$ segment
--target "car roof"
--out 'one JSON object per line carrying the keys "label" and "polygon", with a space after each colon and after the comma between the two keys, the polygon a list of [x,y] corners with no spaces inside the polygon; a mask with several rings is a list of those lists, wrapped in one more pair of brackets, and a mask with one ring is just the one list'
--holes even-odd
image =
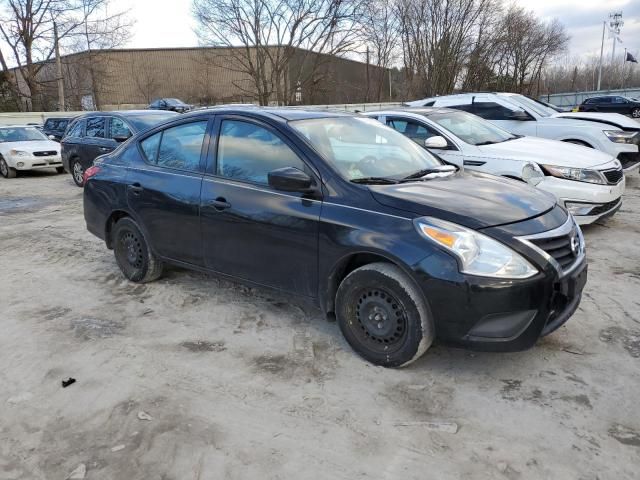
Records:
{"label": "car roof", "polygon": [[460,110],[450,108],[442,107],[405,107],[401,108],[396,108],[377,111],[366,112],[367,115],[380,114],[388,114],[409,113],[416,114],[427,117],[435,114],[454,113],[461,113]]}
{"label": "car roof", "polygon": [[124,118],[137,116],[144,115],[166,115],[172,113],[167,111],[161,110],[148,110],[132,110],[110,111],[99,111],[87,112],[75,118],[79,119],[94,116],[104,116],[106,115],[123,117]]}
{"label": "car roof", "polygon": [[225,106],[221,107],[210,107],[182,114],[180,118],[187,118],[193,116],[198,116],[208,114],[242,114],[257,117],[269,118],[281,121],[292,121],[318,118],[347,117],[355,116],[357,114],[346,112],[338,112],[330,110],[312,109],[304,109],[280,107],[236,106]]}

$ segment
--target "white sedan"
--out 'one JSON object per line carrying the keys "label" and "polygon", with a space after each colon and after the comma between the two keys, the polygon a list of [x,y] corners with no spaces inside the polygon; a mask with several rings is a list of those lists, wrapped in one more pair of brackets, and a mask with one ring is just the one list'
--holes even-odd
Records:
{"label": "white sedan", "polygon": [[514,135],[474,115],[461,111],[439,108],[415,109],[369,112],[364,115],[377,119],[402,133],[447,161],[460,167],[524,181],[554,195],[574,216],[579,224],[591,223],[603,217],[612,215],[620,208],[625,187],[625,178],[620,162],[611,156],[600,151],[568,143],[533,137]]}
{"label": "white sedan", "polygon": [[6,178],[15,178],[17,170],[30,170],[48,168],[55,168],[58,173],[64,173],[60,152],[60,144],[51,140],[34,126],[0,126],[0,174]]}

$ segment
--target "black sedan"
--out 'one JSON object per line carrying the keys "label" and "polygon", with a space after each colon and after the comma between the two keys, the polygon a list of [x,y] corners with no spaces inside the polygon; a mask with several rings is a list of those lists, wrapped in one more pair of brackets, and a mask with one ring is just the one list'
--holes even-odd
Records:
{"label": "black sedan", "polygon": [[312,300],[331,318],[335,317],[349,344],[368,361],[385,366],[404,366],[423,354],[435,338],[470,347],[496,351],[513,351],[531,347],[541,335],[549,334],[568,320],[577,308],[587,276],[583,237],[572,217],[549,196],[522,183],[483,174],[459,172],[397,132],[371,119],[346,114],[282,109],[228,108],[197,111],[138,135],[111,154],[102,157],[85,173],[84,210],[88,230],[106,242],[125,277],[137,283],[158,279],[167,263],[214,273]]}
{"label": "black sedan", "polygon": [[145,110],[137,111],[94,112],[82,115],[73,120],[66,130],[61,143],[61,154],[64,168],[70,172],[76,185],[80,187],[84,185],[84,171],[93,164],[94,159],[101,155],[111,152],[135,133],[143,131],[157,124],[177,116],[175,112],[156,112]]}
{"label": "black sedan", "polygon": [[578,108],[579,111],[584,112],[609,112],[630,115],[634,118],[640,118],[640,101],[637,99],[620,96],[609,95],[609,96],[592,97],[585,100]]}
{"label": "black sedan", "polygon": [[161,98],[153,101],[147,108],[154,110],[160,110],[173,111],[179,113],[184,113],[191,110],[192,106],[185,103],[181,100],[174,98]]}

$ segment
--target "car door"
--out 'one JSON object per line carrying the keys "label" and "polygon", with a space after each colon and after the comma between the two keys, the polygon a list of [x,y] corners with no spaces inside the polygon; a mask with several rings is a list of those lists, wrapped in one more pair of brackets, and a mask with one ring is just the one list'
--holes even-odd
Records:
{"label": "car door", "polygon": [[602,97],[598,99],[597,106],[597,110],[601,112],[611,112],[613,108],[613,101],[612,103],[613,98],[611,97]]}
{"label": "car door", "polygon": [[210,129],[209,119],[200,117],[152,133],[142,138],[138,144],[143,161],[134,167],[130,167],[127,177],[127,200],[129,207],[143,226],[156,253],[166,259],[198,266],[203,265],[200,223],[200,192]]}
{"label": "car door", "polygon": [[611,112],[619,113],[623,114],[627,114],[630,110],[628,101],[624,97],[616,96],[617,97],[612,97],[612,101],[610,109]]}
{"label": "car door", "polygon": [[107,136],[107,122],[108,118],[105,116],[94,116],[86,118],[85,134],[79,150],[79,160],[85,170],[91,166],[95,158],[110,151],[109,147],[111,143]]}
{"label": "car door", "polygon": [[212,143],[207,171],[202,185],[201,216],[205,263],[207,267],[218,272],[288,292],[311,297],[317,295],[317,279],[319,218],[322,204],[319,195],[277,191],[268,185],[268,172],[282,167],[293,167],[307,172],[319,186],[319,177],[294,144],[272,126],[244,116],[219,116],[214,127],[217,141]]}
{"label": "car door", "polygon": [[412,118],[399,116],[385,116],[384,123],[412,140],[425,149],[425,140],[434,136],[440,136],[446,139],[448,145],[446,149],[428,149],[434,153],[446,161],[463,168],[465,163],[465,159],[463,154],[456,145],[446,133],[427,123]]}

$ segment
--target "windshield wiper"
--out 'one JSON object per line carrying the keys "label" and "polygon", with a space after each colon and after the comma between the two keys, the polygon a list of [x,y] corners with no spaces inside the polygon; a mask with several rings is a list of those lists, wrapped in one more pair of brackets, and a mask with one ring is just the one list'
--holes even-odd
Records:
{"label": "windshield wiper", "polygon": [[361,177],[363,178],[358,178],[350,180],[352,183],[363,184],[397,184],[398,181],[390,178],[382,177]]}
{"label": "windshield wiper", "polygon": [[401,181],[407,181],[421,178],[427,175],[437,173],[444,173],[456,171],[458,170],[458,167],[454,165],[440,165],[442,166],[423,169],[418,171],[403,178]]}
{"label": "windshield wiper", "polygon": [[501,142],[491,141],[483,141],[485,142],[476,143],[475,146],[491,145],[492,144],[499,143]]}

